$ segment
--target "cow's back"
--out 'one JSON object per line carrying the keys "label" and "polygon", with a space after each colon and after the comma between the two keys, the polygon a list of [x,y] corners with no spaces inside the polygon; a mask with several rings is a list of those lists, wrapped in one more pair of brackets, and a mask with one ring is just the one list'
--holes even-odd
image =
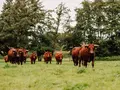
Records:
{"label": "cow's back", "polygon": [[79,52],[79,49],[80,51],[81,47],[74,47],[72,50],[72,56],[78,56]]}
{"label": "cow's back", "polygon": [[88,48],[84,47],[80,49],[82,50],[79,51],[80,56],[84,56],[84,57],[89,55],[89,51]]}
{"label": "cow's back", "polygon": [[15,48],[11,48],[8,52],[8,56],[14,57],[15,55],[16,53],[17,55],[17,50]]}

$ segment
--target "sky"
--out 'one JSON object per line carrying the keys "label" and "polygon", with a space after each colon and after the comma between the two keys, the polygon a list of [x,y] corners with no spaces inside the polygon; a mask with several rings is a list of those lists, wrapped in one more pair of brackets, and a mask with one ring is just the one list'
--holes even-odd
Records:
{"label": "sky", "polygon": [[[69,8],[71,11],[70,13],[72,21],[73,20],[75,20],[75,13],[74,9],[77,7],[78,7],[82,6],[80,5],[82,1],[85,1],[83,0],[40,0],[42,1],[42,5],[43,5],[45,9],[55,9],[58,5],[59,4],[62,2],[66,4],[64,5]],[[2,9],[3,3],[7,0],[0,0],[0,12]],[[90,0],[88,1],[92,1],[94,0]]]}

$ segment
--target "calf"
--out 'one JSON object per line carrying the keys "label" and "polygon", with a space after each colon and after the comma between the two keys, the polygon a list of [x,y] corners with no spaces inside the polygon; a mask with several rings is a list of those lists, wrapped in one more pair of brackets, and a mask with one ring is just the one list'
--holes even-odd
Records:
{"label": "calf", "polygon": [[55,58],[58,65],[59,63],[62,64],[63,55],[61,51],[57,51],[55,54]]}
{"label": "calf", "polygon": [[44,60],[44,63],[45,61],[47,65],[48,63],[49,61],[51,65],[52,57],[52,53],[48,51],[46,51],[43,56]]}
{"label": "calf", "polygon": [[34,52],[30,55],[31,63],[31,64],[35,64],[35,62],[37,58],[37,54]]}
{"label": "calf", "polygon": [[28,50],[27,49],[23,49],[23,57],[24,61],[23,59],[24,63],[26,63],[26,60],[28,56]]}
{"label": "calf", "polygon": [[8,52],[8,61],[10,61],[10,63],[15,64],[16,64],[17,60],[17,49],[13,48],[11,48]]}

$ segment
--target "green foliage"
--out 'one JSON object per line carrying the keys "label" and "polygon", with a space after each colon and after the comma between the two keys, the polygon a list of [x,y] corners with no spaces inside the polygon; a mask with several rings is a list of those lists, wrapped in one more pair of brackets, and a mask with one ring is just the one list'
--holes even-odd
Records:
{"label": "green foliage", "polygon": [[[6,2],[4,3],[2,12],[0,16],[0,42],[2,42],[2,44],[1,44],[3,48],[8,47],[6,46],[11,47],[23,47],[25,48],[29,46],[28,44],[29,40],[28,36],[34,35],[33,27],[38,23],[44,19],[44,12],[42,8],[41,2],[38,1],[40,0],[21,0],[23,1],[17,0],[6,0]],[[2,47],[0,50],[1,51],[2,51]],[[3,52],[5,52],[4,50]]]}
{"label": "green foliage", "polygon": [[119,40],[113,40],[109,39],[111,40],[103,41],[101,42],[99,47],[97,48],[96,53],[97,56],[105,56],[103,57],[107,56],[111,56],[114,55],[112,56],[119,55],[120,55],[120,51],[119,53],[120,49],[120,44]]}
{"label": "green foliage", "polygon": [[77,20],[76,29],[74,30],[78,30],[82,33],[82,37],[83,35],[86,42],[87,40],[88,44],[90,41],[94,41],[98,43],[100,39],[101,40],[103,40],[107,37],[104,36],[108,36],[110,37],[115,33],[116,33],[117,29],[118,31],[120,27],[119,23],[120,25],[120,17],[119,19],[120,13],[120,1],[115,0],[111,2],[107,1],[97,0],[94,1],[96,2],[90,2],[85,0],[85,1],[82,2],[82,8],[77,8],[76,11],[77,15],[76,13],[76,22]]}
{"label": "green foliage", "polygon": [[56,48],[60,46],[62,42],[59,41],[61,41],[60,36],[59,32],[60,34],[60,32],[64,32],[64,29],[69,25],[70,21],[70,17],[69,12],[70,10],[66,7],[64,3],[60,3],[55,9],[54,14],[55,12],[56,17],[54,17],[53,28],[51,28],[51,32],[50,32],[52,37],[51,38],[53,39],[51,39],[53,43],[53,47]]}
{"label": "green foliage", "polygon": [[53,48],[49,47],[42,47],[41,50],[45,51],[49,51],[53,52],[55,50]]}

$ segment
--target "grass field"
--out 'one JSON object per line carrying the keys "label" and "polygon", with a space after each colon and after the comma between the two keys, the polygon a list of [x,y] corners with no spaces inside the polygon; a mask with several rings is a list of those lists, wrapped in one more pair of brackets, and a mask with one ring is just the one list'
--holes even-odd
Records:
{"label": "grass field", "polygon": [[46,64],[43,62],[36,62],[36,64],[35,65],[31,65],[29,61],[25,64],[21,66],[22,65],[11,65],[10,63],[6,64],[1,58],[0,61],[0,90],[120,90],[120,61],[97,61],[95,62],[95,66],[94,70],[91,66],[91,64],[88,65],[88,68],[80,67],[81,68],[73,66],[73,62],[66,58],[66,60],[64,60],[62,65],[56,65],[56,62],[54,61],[53,60],[52,64]]}

